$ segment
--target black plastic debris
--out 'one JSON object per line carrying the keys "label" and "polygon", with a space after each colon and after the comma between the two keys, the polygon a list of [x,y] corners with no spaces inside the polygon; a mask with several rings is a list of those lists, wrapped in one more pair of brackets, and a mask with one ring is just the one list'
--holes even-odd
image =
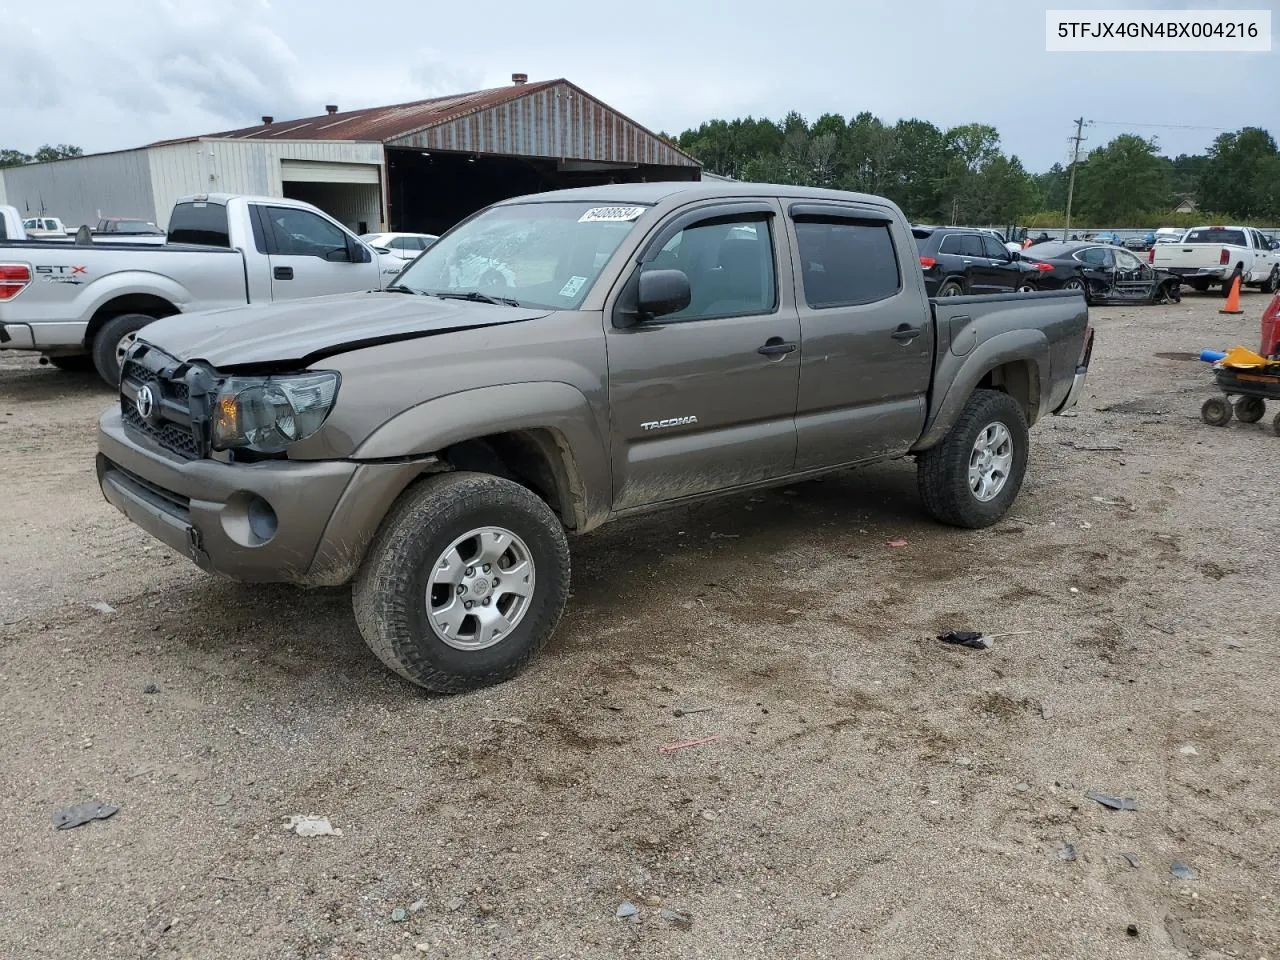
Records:
{"label": "black plastic debris", "polygon": [[1109,809],[1119,811],[1137,811],[1138,807],[1135,800],[1131,798],[1124,798],[1106,794],[1093,790],[1085,792],[1086,798],[1093,800]]}
{"label": "black plastic debris", "polygon": [[991,645],[988,639],[979,631],[949,630],[937,636],[938,640],[947,644],[964,646],[971,649],[984,650],[988,649]]}
{"label": "black plastic debris", "polygon": [[57,811],[52,814],[52,822],[56,829],[63,830],[75,828],[96,819],[108,819],[120,810],[118,806],[98,801],[90,801]]}
{"label": "black plastic debris", "polygon": [[1135,938],[1139,937],[1139,927],[1135,924],[1131,923],[1126,926],[1126,933],[1128,937]]}
{"label": "black plastic debris", "polygon": [[1181,880],[1189,881],[1197,879],[1197,874],[1195,870],[1185,863],[1181,861],[1174,861],[1169,868],[1172,875]]}

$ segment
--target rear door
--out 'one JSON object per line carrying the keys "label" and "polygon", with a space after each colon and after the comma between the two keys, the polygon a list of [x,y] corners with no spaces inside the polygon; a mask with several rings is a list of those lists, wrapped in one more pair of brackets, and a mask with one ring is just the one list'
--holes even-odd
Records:
{"label": "rear door", "polygon": [[958,233],[949,233],[942,236],[939,242],[937,258],[946,277],[959,277],[963,279],[964,293],[976,293],[982,292],[974,287],[975,279],[973,271],[975,252],[980,254],[981,247],[965,240],[966,235]]}
{"label": "rear door", "polygon": [[975,233],[960,234],[960,247],[962,255],[967,260],[970,279],[970,292],[977,294],[987,294],[1005,292],[1013,288],[1006,284],[1004,272],[1000,265],[992,261],[985,246],[983,235]]}
{"label": "rear door", "polygon": [[677,313],[619,328],[605,315],[613,443],[614,509],[623,510],[771,479],[791,472],[796,452],[795,414],[800,365],[799,322],[791,292],[791,265],[779,253],[776,201],[755,200],[707,205],[673,217],[646,244],[618,299],[633,296],[640,272],[658,269],[680,270],[688,276],[692,292],[691,305]]}
{"label": "rear door", "polygon": [[911,246],[900,224],[885,209],[872,205],[825,203],[792,203],[788,218],[798,266],[796,292],[802,339],[802,358],[796,420],[798,439],[796,471],[901,455],[919,438],[927,413],[927,394],[932,374],[933,336],[929,308],[910,257]]}
{"label": "rear door", "polygon": [[[310,210],[264,205],[253,206],[257,220],[254,233],[261,231],[268,254],[272,300],[285,300],[381,288],[377,258],[335,223]],[[371,257],[368,263],[352,259],[351,251]]]}

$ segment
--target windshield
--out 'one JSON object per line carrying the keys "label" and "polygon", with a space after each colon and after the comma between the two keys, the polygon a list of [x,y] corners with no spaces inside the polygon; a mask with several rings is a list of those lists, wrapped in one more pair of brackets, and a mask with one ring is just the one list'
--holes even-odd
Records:
{"label": "windshield", "polygon": [[602,205],[578,202],[545,202],[498,206],[488,210],[437,241],[398,277],[396,285],[415,293],[450,296],[478,294],[514,304],[555,309],[575,309],[587,295],[602,268],[647,208],[642,205]]}

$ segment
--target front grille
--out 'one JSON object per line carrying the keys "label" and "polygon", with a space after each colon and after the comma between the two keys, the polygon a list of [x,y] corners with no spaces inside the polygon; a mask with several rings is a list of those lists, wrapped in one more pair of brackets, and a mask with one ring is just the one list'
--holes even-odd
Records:
{"label": "front grille", "polygon": [[[145,436],[163,448],[185,459],[198,459],[203,453],[200,439],[193,427],[190,390],[185,378],[191,369],[149,344],[141,343],[131,350],[122,367],[121,374],[120,401],[122,420],[127,429]],[[153,403],[151,417],[144,417],[138,408],[137,399],[139,392],[144,386],[150,387]]]}

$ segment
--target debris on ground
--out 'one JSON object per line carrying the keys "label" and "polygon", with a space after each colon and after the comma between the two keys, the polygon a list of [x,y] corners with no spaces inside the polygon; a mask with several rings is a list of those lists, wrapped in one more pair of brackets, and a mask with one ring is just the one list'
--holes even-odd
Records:
{"label": "debris on ground", "polygon": [[708,707],[696,707],[692,708],[677,708],[673,710],[674,717],[681,717],[699,713],[709,712],[714,708]]}
{"label": "debris on ground", "polygon": [[616,911],[616,917],[619,919],[634,919],[635,922],[639,922],[640,910],[636,905],[628,901],[624,901],[618,907]]}
{"label": "debris on ground", "polygon": [[938,640],[947,644],[958,645],[973,649],[982,650],[990,649],[991,643],[980,631],[949,630],[937,636]]}
{"label": "debris on ground", "polygon": [[143,689],[143,694],[155,694],[159,693],[159,687],[153,683],[148,683]]}
{"label": "debris on ground", "polygon": [[1136,801],[1131,798],[1124,798],[1106,794],[1093,790],[1085,792],[1085,797],[1092,800],[1110,809],[1120,811],[1137,811]]}
{"label": "debris on ground", "polygon": [[96,819],[106,820],[119,811],[119,806],[99,801],[89,801],[56,811],[52,814],[52,822],[56,829],[63,830],[75,828]]}
{"label": "debris on ground", "polygon": [[1181,861],[1174,861],[1169,868],[1172,875],[1181,880],[1189,881],[1197,879],[1198,874],[1195,870],[1185,863]]}
{"label": "debris on ground", "polygon": [[1069,842],[1063,841],[1058,851],[1060,859],[1069,862],[1073,862],[1077,860],[1077,854],[1075,846]]}
{"label": "debris on ground", "polygon": [[706,744],[720,740],[723,736],[722,733],[694,740],[671,743],[659,747],[657,752],[664,753],[671,753],[688,748]]}
{"label": "debris on ground", "polygon": [[1129,864],[1131,868],[1137,869],[1139,866],[1139,859],[1135,853],[1126,852],[1119,855]]}
{"label": "debris on ground", "polygon": [[327,818],[309,815],[292,815],[283,826],[285,830],[291,831],[302,837],[337,836],[342,837],[342,830],[333,827]]}
{"label": "debris on ground", "polygon": [[93,609],[104,614],[115,614],[117,609],[108,603],[101,601],[97,601],[88,605]]}
{"label": "debris on ground", "polygon": [[742,536],[739,534],[728,534],[716,532],[713,531],[708,538],[711,540],[715,540],[724,539],[729,540],[734,539],[738,539]]}
{"label": "debris on ground", "polygon": [[1092,501],[1101,505],[1120,506],[1125,505],[1124,502],[1109,500],[1100,496],[1095,495],[1091,497]]}
{"label": "debris on ground", "polygon": [[483,721],[493,723],[505,723],[520,726],[528,726],[526,719],[514,717],[510,718],[504,717],[484,717]]}
{"label": "debris on ground", "polygon": [[1086,445],[1071,441],[1059,441],[1061,445],[1069,447],[1078,451],[1087,452],[1123,452],[1124,448],[1117,445]]}
{"label": "debris on ground", "polygon": [[1137,938],[1139,935],[1139,927],[1135,924],[1131,923],[1126,926],[1126,935],[1133,938]]}
{"label": "debris on ground", "polygon": [[1192,745],[1188,744],[1180,748],[1179,753],[1185,756],[1194,756],[1198,755],[1198,750]]}
{"label": "debris on ground", "polygon": [[887,545],[892,548],[899,548],[906,547],[909,542],[905,539],[895,539],[887,542]]}
{"label": "debris on ground", "polygon": [[691,915],[687,913],[666,908],[660,909],[660,917],[665,920],[669,921],[686,930],[692,928],[692,919]]}

